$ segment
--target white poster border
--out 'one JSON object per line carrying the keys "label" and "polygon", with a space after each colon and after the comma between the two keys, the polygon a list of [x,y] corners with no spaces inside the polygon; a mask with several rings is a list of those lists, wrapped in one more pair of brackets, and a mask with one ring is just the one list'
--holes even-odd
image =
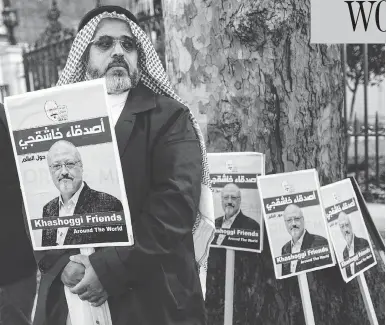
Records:
{"label": "white poster border", "polygon": [[[134,239],[131,220],[131,216],[126,193],[120,157],[116,137],[113,126],[114,126],[111,115],[111,110],[108,103],[106,94],[105,97],[105,104],[107,108],[107,113],[110,125],[110,129],[117,170],[119,186],[121,193],[123,194],[120,199],[124,209],[126,226],[128,238],[128,242],[83,244],[71,245],[43,246],[40,247],[36,246],[33,229],[30,221],[32,220],[29,213],[27,198],[23,182],[20,180],[20,187],[23,199],[24,209],[31,238],[33,248],[35,251],[39,251],[63,249],[84,248],[109,247],[118,246],[134,246]],[[105,79],[103,78],[98,79],[50,88],[28,93],[28,98],[34,98],[43,97],[63,90],[80,89],[84,88],[86,84],[90,86],[101,86],[103,93],[107,94]],[[10,100],[26,98],[26,94],[14,95],[16,96],[5,97],[4,104],[5,112],[15,160],[19,179],[22,180],[21,167],[19,163],[15,140],[13,136],[13,132],[12,123],[9,111],[8,106]]]}
{"label": "white poster border", "polygon": [[[303,170],[283,173],[273,174],[263,176],[258,178],[258,189],[260,193],[260,197],[262,205],[263,208],[264,204],[260,181],[262,179],[269,179],[283,177],[283,175],[306,174],[313,173],[316,187],[315,191],[318,193],[320,203],[319,206],[321,212],[321,216],[325,216],[324,209],[322,204],[318,174],[316,169],[306,169],[308,170]],[[288,278],[302,274],[319,270],[335,266],[336,265],[336,261],[334,256],[334,252],[326,222],[324,217],[324,222],[323,222],[328,243],[332,260],[332,263],[292,273],[282,276],[277,274],[277,269],[274,256],[275,255],[271,254],[276,279],[283,279]],[[274,247],[272,242],[268,224],[267,227],[267,235],[270,247]],[[264,208],[262,210],[264,218],[266,225],[268,221],[268,219]]]}

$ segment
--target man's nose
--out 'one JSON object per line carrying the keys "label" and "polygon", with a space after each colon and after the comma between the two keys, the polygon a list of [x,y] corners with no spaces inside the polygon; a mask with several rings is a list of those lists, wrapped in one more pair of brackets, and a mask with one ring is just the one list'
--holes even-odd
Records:
{"label": "man's nose", "polygon": [[112,56],[117,55],[121,56],[125,53],[123,48],[120,42],[121,41],[115,41],[114,45],[113,46]]}
{"label": "man's nose", "polygon": [[67,168],[64,164],[61,166],[60,173],[61,175],[65,174],[64,175],[68,174],[68,169]]}

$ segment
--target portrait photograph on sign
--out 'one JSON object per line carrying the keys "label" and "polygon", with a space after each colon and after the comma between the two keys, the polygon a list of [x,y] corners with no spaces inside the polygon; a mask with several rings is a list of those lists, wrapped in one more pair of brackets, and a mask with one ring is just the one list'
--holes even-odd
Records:
{"label": "portrait photograph on sign", "polygon": [[264,176],[258,177],[258,186],[263,207],[263,211],[274,267],[276,278],[281,279],[307,272],[333,266],[335,262],[322,207],[319,192],[319,183],[315,169]]}
{"label": "portrait photograph on sign", "polygon": [[325,208],[326,218],[329,232],[335,251],[337,261],[343,278],[345,282],[349,282],[359,274],[364,272],[373,266],[377,264],[364,220],[353,188],[350,180],[346,179],[341,181],[321,187],[321,192],[323,204]]}
{"label": "portrait photograph on sign", "polygon": [[28,224],[34,249],[39,250],[88,247],[117,246],[129,246],[134,244],[129,210],[115,135],[112,131],[105,94],[105,85],[103,79],[65,86],[32,92],[6,98],[5,107],[15,156]]}
{"label": "portrait photograph on sign", "polygon": [[208,160],[213,192],[215,219],[215,236],[212,242],[212,247],[216,247],[247,251],[260,253],[263,248],[263,229],[261,207],[257,185],[257,177],[264,174],[264,155],[260,153],[256,153],[241,152],[239,153],[208,153]]}

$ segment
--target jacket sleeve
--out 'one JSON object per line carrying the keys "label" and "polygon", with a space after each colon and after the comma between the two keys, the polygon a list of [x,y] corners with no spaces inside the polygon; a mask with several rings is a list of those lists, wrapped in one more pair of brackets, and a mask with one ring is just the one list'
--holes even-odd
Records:
{"label": "jacket sleeve", "polygon": [[[11,212],[15,213],[16,209],[20,212],[19,219],[22,221],[21,207],[22,199],[15,161],[10,137],[5,114],[4,108],[0,103],[0,151],[2,155],[0,162],[0,180],[2,195],[0,195],[0,204],[3,216],[7,214],[4,212]],[[6,231],[7,227],[0,227]],[[8,223],[6,221],[3,225]]]}
{"label": "jacket sleeve", "polygon": [[39,269],[42,274],[47,274],[54,278],[55,278],[61,274],[64,267],[70,262],[69,257],[73,255],[79,254],[79,252],[75,250],[47,250],[45,251],[35,251],[35,258],[37,262]]}
{"label": "jacket sleeve", "polygon": [[28,237],[28,229],[26,232],[22,210],[22,198],[15,160],[14,156],[7,122],[3,105],[0,103],[0,151],[1,155],[0,164],[0,205],[1,209],[0,216],[0,261],[7,261],[8,267],[0,268],[0,283],[6,283],[31,274],[36,271],[36,266],[30,241]]}
{"label": "jacket sleeve", "polygon": [[172,117],[172,121],[153,149],[152,166],[152,187],[141,213],[133,225],[135,243],[133,247],[108,247],[98,251],[90,256],[90,261],[104,288],[111,296],[122,293],[129,288],[137,285],[146,280],[157,265],[177,248],[187,236],[192,236],[192,231],[196,216],[201,190],[201,154],[198,140],[188,115],[189,111],[180,111]]}

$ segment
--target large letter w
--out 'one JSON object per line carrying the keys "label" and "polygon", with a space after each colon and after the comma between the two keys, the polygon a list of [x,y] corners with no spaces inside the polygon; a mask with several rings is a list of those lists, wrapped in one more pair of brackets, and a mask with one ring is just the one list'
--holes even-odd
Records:
{"label": "large letter w", "polygon": [[[372,10],[373,4],[377,2],[375,1],[345,1],[347,4],[349,8],[351,20],[353,28],[354,32],[355,31],[358,23],[359,15],[359,11],[361,14],[362,18],[365,29],[365,31],[367,31],[368,25],[370,18]],[[360,8],[356,18],[355,20],[353,11],[352,7],[352,3],[355,2],[359,3]],[[372,4],[366,21],[366,15],[364,10],[363,5],[364,2],[368,2]]]}

